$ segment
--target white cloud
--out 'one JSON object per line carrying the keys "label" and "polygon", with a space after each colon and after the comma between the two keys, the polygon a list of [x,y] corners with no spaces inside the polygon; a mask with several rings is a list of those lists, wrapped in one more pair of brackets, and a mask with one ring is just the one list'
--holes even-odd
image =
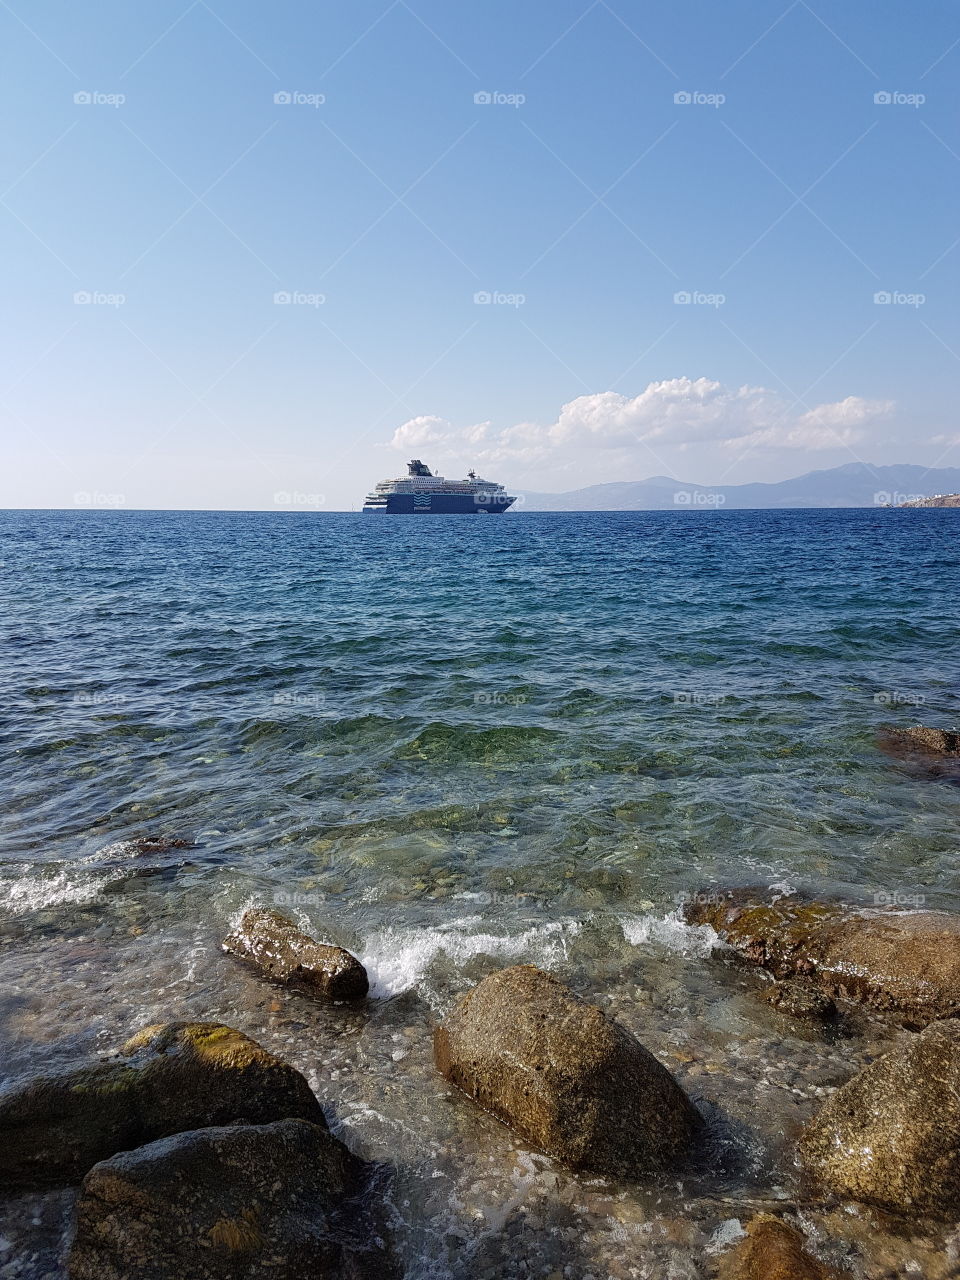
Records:
{"label": "white cloud", "polygon": [[583,447],[628,450],[637,445],[684,448],[692,444],[710,443],[728,448],[822,450],[851,444],[864,437],[866,425],[892,410],[892,402],[867,400],[854,395],[801,412],[772,389],[744,385],[736,389],[710,379],[683,377],[651,383],[633,399],[612,391],[583,396],[563,405],[556,422],[545,426],[527,422],[495,431],[488,422],[460,429],[442,418],[425,416],[412,419],[396,429],[391,444],[402,451],[420,445],[442,445],[448,452],[468,452],[480,461],[535,461]]}

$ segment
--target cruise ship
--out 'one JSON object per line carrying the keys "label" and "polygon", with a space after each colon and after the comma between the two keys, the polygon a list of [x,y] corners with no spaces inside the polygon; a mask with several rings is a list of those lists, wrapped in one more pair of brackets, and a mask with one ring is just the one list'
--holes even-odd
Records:
{"label": "cruise ship", "polygon": [[415,459],[407,464],[407,477],[381,481],[365,499],[363,511],[369,513],[404,514],[461,514],[502,513],[517,500],[508,494],[502,485],[479,478],[472,469],[465,480],[455,481],[433,474],[421,460]]}

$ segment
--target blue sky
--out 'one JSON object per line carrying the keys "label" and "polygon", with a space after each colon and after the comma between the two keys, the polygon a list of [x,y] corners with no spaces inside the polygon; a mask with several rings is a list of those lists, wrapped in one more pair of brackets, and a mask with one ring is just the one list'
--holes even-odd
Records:
{"label": "blue sky", "polygon": [[0,8],[6,70],[1,91],[8,122],[0,210],[6,276],[0,398],[5,446],[0,505],[347,509],[415,453],[451,476],[471,466],[511,487],[546,491],[663,473],[703,483],[776,479],[853,460],[958,465],[956,387],[960,357],[957,94],[960,14],[955,4],[873,0],[638,4],[584,0],[283,2],[13,3]]}

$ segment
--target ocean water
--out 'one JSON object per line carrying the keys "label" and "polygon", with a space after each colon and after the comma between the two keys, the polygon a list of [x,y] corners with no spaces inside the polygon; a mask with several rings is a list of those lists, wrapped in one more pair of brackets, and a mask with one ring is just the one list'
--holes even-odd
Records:
{"label": "ocean water", "polygon": [[[389,1196],[395,1244],[412,1280],[510,1276],[697,1278],[757,1206],[800,1204],[791,1154],[794,1131],[833,1087],[902,1032],[871,1019],[829,1039],[788,1022],[755,999],[761,978],[735,965],[710,932],[681,925],[676,905],[703,885],[754,884],[956,910],[960,905],[960,786],[884,754],[876,738],[880,724],[957,724],[960,527],[953,510],[513,514],[496,519],[240,513],[0,512],[0,981],[0,1042],[11,1073],[107,1052],[143,1023],[187,1016],[231,1021],[306,1072],[345,1140],[364,1155],[396,1166]],[[577,1177],[550,1163],[448,1088],[431,1067],[431,1030],[453,997],[496,967],[527,960],[551,968],[622,1021],[675,1072],[711,1121],[706,1151],[676,1182],[626,1187]],[[218,946],[237,914],[250,903],[280,904],[320,938],[350,947],[370,968],[374,997],[365,1011],[332,1010],[263,983]],[[823,1212],[809,1228],[859,1276],[933,1274],[943,1241],[902,1241],[861,1217]],[[19,1276],[55,1276],[68,1194],[14,1201],[6,1238]],[[192,848],[144,849],[123,842],[145,837],[181,838]]]}

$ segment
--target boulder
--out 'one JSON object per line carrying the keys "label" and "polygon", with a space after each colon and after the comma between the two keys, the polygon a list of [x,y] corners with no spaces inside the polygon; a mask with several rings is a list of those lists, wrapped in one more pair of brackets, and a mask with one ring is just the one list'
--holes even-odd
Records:
{"label": "boulder", "polygon": [[114,1154],[181,1131],[242,1120],[259,1124],[294,1116],[325,1127],[321,1107],[302,1074],[236,1030],[216,1023],[176,1023],[146,1028],[126,1043],[121,1051],[125,1059],[13,1082],[0,1092],[0,1186],[41,1186],[76,1182],[96,1162]]}
{"label": "boulder", "polygon": [[805,1237],[796,1229],[773,1215],[761,1213],[748,1224],[746,1237],[725,1255],[720,1265],[718,1280],[842,1280],[840,1273],[822,1263],[805,1250]]}
{"label": "boulder", "polygon": [[871,1064],[835,1092],[801,1136],[799,1150],[802,1164],[815,1183],[843,1198],[865,1202],[893,1212],[957,1219],[960,1215],[960,1023],[952,1020],[935,1023]]}
{"label": "boulder", "polygon": [[636,1039],[597,1008],[578,998],[561,982],[534,966],[515,966],[491,975],[461,999],[435,1034],[436,1066],[448,1080],[536,1147],[575,1168],[626,1177],[672,1169],[683,1156],[703,1122],[690,1100],[666,1069]]}
{"label": "boulder", "polygon": [[794,895],[772,899],[761,890],[748,889],[696,894],[683,905],[684,920],[691,924],[708,924],[743,957],[782,978],[798,975],[811,978],[829,995],[857,1001],[899,1016],[907,1025],[920,1027],[931,1021],[960,1013],[960,918],[941,912],[856,909],[841,903],[817,901]]}
{"label": "boulder", "polygon": [[294,1118],[260,1126],[243,1125],[207,1128],[162,1139],[95,1165],[84,1178],[76,1203],[76,1227],[68,1258],[69,1280],[260,1280],[297,1280],[384,1275],[388,1268],[372,1269],[380,1251],[365,1245],[347,1218],[356,1223],[357,1205],[348,1202],[362,1186],[362,1165],[324,1128]]}
{"label": "boulder", "polygon": [[278,911],[264,908],[246,910],[238,927],[223,942],[224,950],[252,961],[264,975],[275,981],[300,985],[329,999],[343,1001],[363,999],[367,994],[369,984],[364,966],[343,948],[320,943],[301,931],[294,922]]}

